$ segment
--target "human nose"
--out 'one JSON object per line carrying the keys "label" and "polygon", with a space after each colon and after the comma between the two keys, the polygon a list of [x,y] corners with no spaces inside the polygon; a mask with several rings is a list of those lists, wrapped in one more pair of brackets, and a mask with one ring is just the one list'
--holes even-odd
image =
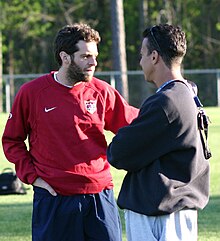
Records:
{"label": "human nose", "polygon": [[139,64],[142,68],[142,57],[139,62]]}
{"label": "human nose", "polygon": [[91,57],[90,60],[89,64],[92,66],[97,66],[97,60],[95,56],[93,57]]}

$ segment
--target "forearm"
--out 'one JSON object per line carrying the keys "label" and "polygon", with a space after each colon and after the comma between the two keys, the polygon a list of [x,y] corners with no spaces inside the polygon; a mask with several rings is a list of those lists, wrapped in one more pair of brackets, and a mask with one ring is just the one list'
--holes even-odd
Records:
{"label": "forearm", "polygon": [[[109,163],[118,169],[123,169],[130,172],[137,171],[147,166],[157,159],[159,154],[163,155],[164,150],[162,148],[168,140],[170,135],[169,130],[167,127],[167,117],[161,109],[154,105],[153,107],[147,109],[142,109],[139,115],[129,126],[119,129],[117,135],[113,138],[112,142],[109,146],[107,152],[108,159]],[[155,123],[159,124],[155,129]]]}
{"label": "forearm", "polygon": [[24,142],[22,141],[14,140],[11,138],[9,138],[5,132],[2,138],[3,150],[6,157],[8,161],[15,164],[15,167],[17,175],[21,181],[27,184],[32,184],[37,177],[37,174],[35,169],[34,166],[32,158]]}

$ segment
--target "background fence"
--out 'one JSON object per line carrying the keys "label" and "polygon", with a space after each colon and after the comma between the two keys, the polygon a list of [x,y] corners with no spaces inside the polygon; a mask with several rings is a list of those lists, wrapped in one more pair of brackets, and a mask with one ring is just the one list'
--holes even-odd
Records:
{"label": "background fence", "polygon": [[[199,91],[199,95],[200,99],[204,106],[220,106],[220,69],[206,69],[202,70],[184,70],[183,73],[184,77],[196,83],[198,87]],[[143,71],[128,71],[127,74],[128,79],[129,95],[129,103],[137,107],[139,107],[144,100],[155,92],[155,87],[152,83],[148,83],[144,80]],[[15,75],[11,76],[7,75],[3,75],[3,109],[5,112],[9,112],[15,96],[18,90],[22,84],[33,79],[38,77],[43,74],[27,74],[25,75]],[[109,83],[113,86],[117,86],[115,82],[117,78],[122,73],[118,72],[110,71],[112,72],[96,72],[95,76]]]}

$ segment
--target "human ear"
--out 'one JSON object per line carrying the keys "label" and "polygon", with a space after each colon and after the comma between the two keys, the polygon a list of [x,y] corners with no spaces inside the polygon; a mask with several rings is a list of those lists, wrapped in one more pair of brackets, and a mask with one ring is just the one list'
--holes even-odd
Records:
{"label": "human ear", "polygon": [[65,64],[69,64],[70,62],[70,55],[68,55],[65,51],[61,51],[60,54],[60,58],[62,59],[62,63]]}
{"label": "human ear", "polygon": [[159,59],[159,55],[157,51],[155,50],[154,50],[151,55],[151,59],[153,64],[156,64],[157,63]]}

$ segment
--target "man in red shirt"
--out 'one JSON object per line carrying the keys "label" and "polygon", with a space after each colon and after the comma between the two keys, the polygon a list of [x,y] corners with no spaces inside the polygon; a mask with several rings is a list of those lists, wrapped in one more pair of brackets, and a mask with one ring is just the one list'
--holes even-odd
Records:
{"label": "man in red shirt", "polygon": [[[118,92],[107,83],[94,77],[94,73],[97,63],[98,50],[97,45],[100,41],[99,33],[85,24],[75,24],[71,26],[65,26],[57,33],[54,50],[56,60],[60,66],[59,70],[40,77],[23,85],[16,96],[2,139],[4,152],[8,160],[14,163],[18,177],[25,183],[33,185],[34,191],[33,216],[32,231],[33,241],[83,241],[87,240],[112,241],[121,241],[121,229],[117,207],[114,199],[112,177],[110,173],[110,166],[106,159],[106,151],[107,145],[104,134],[104,129],[116,133],[120,127],[127,125],[137,116],[139,110],[128,105]],[[25,141],[28,137],[29,149],[25,146]]]}

